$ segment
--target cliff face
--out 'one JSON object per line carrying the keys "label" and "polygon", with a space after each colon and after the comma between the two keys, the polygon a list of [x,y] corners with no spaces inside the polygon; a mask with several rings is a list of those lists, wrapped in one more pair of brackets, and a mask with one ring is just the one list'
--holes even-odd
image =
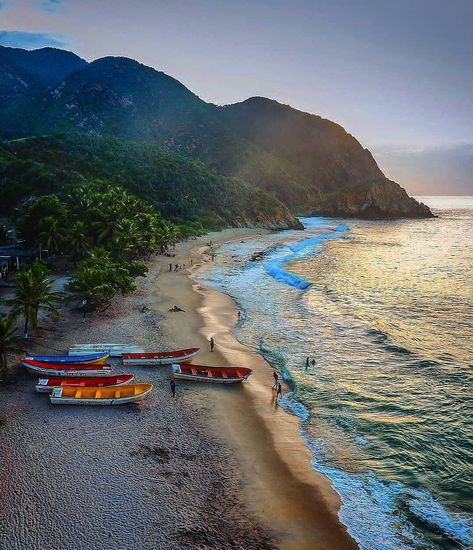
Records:
{"label": "cliff face", "polygon": [[330,194],[320,197],[315,207],[305,212],[305,214],[343,217],[372,218],[398,218],[402,217],[417,218],[429,218],[434,216],[427,206],[408,196],[404,189],[394,182],[385,178],[380,180],[361,184]]}
{"label": "cliff face", "polygon": [[[34,89],[34,93],[22,94],[24,87],[17,78],[4,79],[9,100],[7,108],[0,105],[0,135],[11,137],[62,132],[75,132],[96,136],[110,136],[162,145],[173,152],[197,160],[226,175],[236,177],[273,194],[293,212],[315,211],[329,215],[408,217],[431,216],[429,208],[422,206],[384,176],[369,151],[339,125],[315,115],[302,112],[272,100],[256,97],[234,105],[219,107],[205,102],[172,77],[126,58],[104,58],[88,64],[73,54],[50,50],[37,57],[41,60],[41,73],[32,75],[32,79],[59,74],[46,68],[56,57],[64,75],[59,82]],[[31,66],[31,51],[21,55],[15,51],[16,62],[21,58],[23,75]]]}

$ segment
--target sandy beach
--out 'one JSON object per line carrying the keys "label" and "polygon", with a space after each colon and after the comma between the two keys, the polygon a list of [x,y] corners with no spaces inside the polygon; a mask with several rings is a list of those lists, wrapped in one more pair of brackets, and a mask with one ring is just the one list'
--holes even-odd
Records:
{"label": "sandy beach", "polygon": [[[150,272],[133,295],[117,299],[109,310],[82,323],[80,315],[66,311],[59,321],[49,321],[32,343],[31,352],[64,352],[72,342],[133,341],[152,351],[200,345],[202,352],[195,362],[221,365],[238,363],[254,369],[254,374],[247,383],[231,387],[177,382],[177,399],[171,399],[169,388],[169,368],[117,367],[118,372],[134,372],[137,381],[149,381],[156,386],[150,398],[131,406],[103,408],[50,406],[46,396],[34,393],[34,378],[19,368],[12,367],[13,383],[0,388],[0,416],[5,420],[0,432],[1,475],[0,520],[0,548],[298,548],[356,548],[337,516],[340,501],[327,480],[310,468],[311,455],[299,435],[298,419],[284,412],[273,400],[271,367],[260,355],[237,342],[231,331],[238,318],[234,301],[220,293],[203,288],[196,280],[207,240],[217,244],[233,239],[249,238],[262,230],[228,230],[176,245],[176,258],[156,257],[149,262]],[[186,269],[169,272],[169,261],[186,265]],[[216,350],[211,354],[207,343],[211,335],[216,339]],[[169,312],[175,304],[185,312]]]}

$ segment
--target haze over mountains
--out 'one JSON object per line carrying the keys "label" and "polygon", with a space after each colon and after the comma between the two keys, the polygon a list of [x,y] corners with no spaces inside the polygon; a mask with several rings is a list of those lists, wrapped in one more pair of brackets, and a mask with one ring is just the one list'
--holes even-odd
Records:
{"label": "haze over mountains", "polygon": [[205,102],[172,77],[127,58],[107,57],[88,63],[72,53],[50,48],[31,51],[0,47],[0,134],[6,139],[28,136],[74,132],[90,136],[110,136],[157,145],[189,159],[201,161],[211,169],[271,192],[294,213],[371,217],[420,217],[431,216],[430,210],[408,196],[402,188],[385,177],[369,151],[339,125],[315,115],[308,114],[265,98],[255,97],[237,104],[220,107]]}

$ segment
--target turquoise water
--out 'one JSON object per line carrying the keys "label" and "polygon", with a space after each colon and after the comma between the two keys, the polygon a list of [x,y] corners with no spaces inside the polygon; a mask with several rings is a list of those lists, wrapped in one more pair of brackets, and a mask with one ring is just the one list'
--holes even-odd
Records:
{"label": "turquoise water", "polygon": [[[301,418],[301,435],[313,453],[313,467],[329,477],[343,501],[339,516],[362,548],[473,548],[473,383],[473,246],[473,198],[422,198],[440,217],[430,220],[367,221],[314,218],[302,219],[307,231],[282,232],[222,246],[216,266],[201,274],[205,282],[230,294],[245,312],[235,334],[239,340],[261,351],[268,361],[283,373],[293,391],[285,395],[281,405]],[[266,251],[261,262],[248,261],[255,251]],[[315,357],[315,366],[306,367],[306,356]]]}

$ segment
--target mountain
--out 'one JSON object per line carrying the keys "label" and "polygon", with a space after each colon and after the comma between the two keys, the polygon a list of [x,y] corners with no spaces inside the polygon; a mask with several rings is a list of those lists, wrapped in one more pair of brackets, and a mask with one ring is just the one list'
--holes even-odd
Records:
{"label": "mountain", "polygon": [[[427,207],[410,198],[397,184],[387,179],[377,165],[370,152],[340,126],[318,116],[302,112],[272,100],[255,97],[238,104],[219,107],[205,102],[172,77],[127,58],[107,57],[81,66],[47,89],[20,97],[0,112],[0,132],[6,137],[63,132],[76,132],[99,136],[111,136],[157,144],[191,159],[201,161],[211,168],[227,175],[239,178],[273,193],[294,212],[367,217],[425,217],[433,216]],[[35,113],[29,117],[20,116],[24,112]]]}
{"label": "mountain", "polygon": [[55,48],[47,47],[35,50],[29,50],[0,46],[0,59],[33,78],[39,83],[48,86],[53,85],[67,77],[74,72],[85,67],[88,63],[75,54],[71,52]]}

